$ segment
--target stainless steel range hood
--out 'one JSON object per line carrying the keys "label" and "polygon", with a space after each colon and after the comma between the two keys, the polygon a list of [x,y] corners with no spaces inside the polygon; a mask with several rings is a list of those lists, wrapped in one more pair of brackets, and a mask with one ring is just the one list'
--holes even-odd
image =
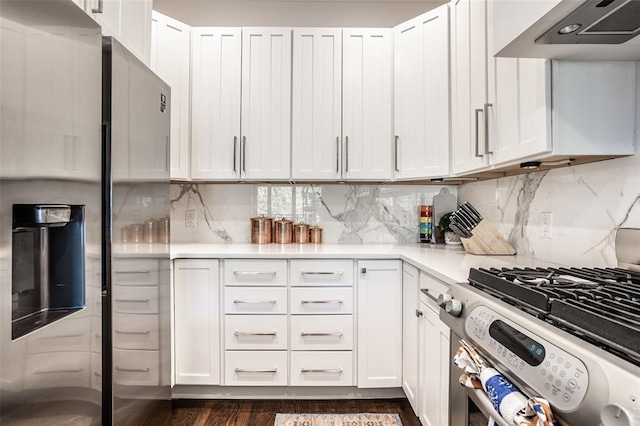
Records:
{"label": "stainless steel range hood", "polygon": [[635,38],[640,32],[640,0],[525,0],[521,2],[510,0],[491,0],[489,12],[493,19],[493,54],[500,57],[533,57],[559,59],[612,60],[640,60],[640,38]]}

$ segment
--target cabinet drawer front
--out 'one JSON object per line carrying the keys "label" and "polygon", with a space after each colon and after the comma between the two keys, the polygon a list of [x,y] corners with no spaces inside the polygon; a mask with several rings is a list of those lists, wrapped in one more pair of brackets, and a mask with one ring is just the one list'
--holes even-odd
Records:
{"label": "cabinet drawer front", "polygon": [[291,317],[291,350],[353,350],[353,315],[306,315]]}
{"label": "cabinet drawer front", "polygon": [[224,265],[224,285],[231,286],[287,286],[287,260],[263,260],[253,259],[251,260],[225,260]]}
{"label": "cabinet drawer front", "polygon": [[114,382],[118,384],[147,386],[152,385],[159,385],[159,381],[160,359],[158,351],[147,351],[131,350],[113,349],[113,360],[114,370],[113,372]]}
{"label": "cabinet drawer front", "polygon": [[301,351],[291,353],[291,363],[290,374],[292,386],[353,386],[353,352],[349,351]]}
{"label": "cabinet drawer front", "polygon": [[116,285],[154,286],[158,285],[159,276],[158,271],[158,261],[153,259],[122,259],[114,258],[113,263],[113,284]]}
{"label": "cabinet drawer front", "polygon": [[328,287],[324,288],[291,288],[291,314],[349,314],[353,313],[353,288],[349,287]]}
{"label": "cabinet drawer front", "polygon": [[353,286],[353,272],[354,270],[353,261],[349,260],[291,260],[291,286]]}
{"label": "cabinet drawer front", "polygon": [[64,351],[75,351],[88,352],[90,348],[91,322],[88,318],[69,318],[38,330],[28,337],[28,343],[29,353],[55,352]]}
{"label": "cabinet drawer front", "polygon": [[140,286],[113,286],[113,311],[123,313],[157,314],[158,308],[159,288],[148,286],[144,287]]}
{"label": "cabinet drawer front", "polygon": [[114,348],[125,349],[134,349],[159,350],[159,327],[157,315],[123,314],[115,313],[113,316],[113,344]]}
{"label": "cabinet drawer front", "polygon": [[225,351],[225,385],[230,386],[287,386],[287,351]]}
{"label": "cabinet drawer front", "polygon": [[275,288],[259,287],[255,288],[249,287],[227,287],[225,290],[225,314],[287,314],[287,289],[282,287]]}
{"label": "cabinet drawer front", "polygon": [[92,353],[91,356],[91,378],[90,376],[91,387],[96,390],[101,391],[102,389],[102,357],[96,353]]}
{"label": "cabinet drawer front", "polygon": [[[421,271],[420,274],[420,289],[428,289],[428,296],[426,296],[426,300],[428,306],[435,312],[439,312],[439,307],[434,299],[437,299],[440,294],[445,294],[449,289],[448,285],[440,281]],[[425,296],[421,292],[420,298],[424,300]]]}
{"label": "cabinet drawer front", "polygon": [[26,368],[27,372],[26,376],[26,380],[28,388],[54,388],[70,386],[73,387],[88,387],[90,383],[90,377],[91,365],[89,352],[56,352],[52,353],[45,353],[28,355]]}
{"label": "cabinet drawer front", "polygon": [[286,350],[288,338],[287,329],[287,317],[282,315],[225,315],[225,349],[240,350]]}

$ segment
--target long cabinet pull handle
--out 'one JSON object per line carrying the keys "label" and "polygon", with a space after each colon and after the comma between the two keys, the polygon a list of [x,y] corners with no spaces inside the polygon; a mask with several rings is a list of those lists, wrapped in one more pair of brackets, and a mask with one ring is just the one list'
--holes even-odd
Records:
{"label": "long cabinet pull handle", "polygon": [[395,171],[400,171],[399,167],[398,150],[399,140],[399,136],[396,135],[395,138],[395,152],[394,156],[395,166]]}
{"label": "long cabinet pull handle", "polygon": [[141,270],[139,271],[116,271],[113,273],[118,274],[148,274],[151,272],[148,270]]}
{"label": "long cabinet pull handle", "polygon": [[486,103],[485,102],[483,111],[484,117],[484,122],[485,126],[484,130],[485,140],[485,154],[490,154],[494,153],[490,150],[489,141],[489,108],[493,108],[493,105],[490,103]]}
{"label": "long cabinet pull handle", "polygon": [[340,276],[344,275],[342,271],[334,272],[328,272],[322,271],[314,272],[316,271],[311,272],[307,271],[304,271],[300,273],[303,275],[325,275]]}
{"label": "long cabinet pull handle", "polygon": [[235,135],[233,138],[233,172],[235,173],[237,170],[237,138]]}
{"label": "long cabinet pull handle", "polygon": [[235,304],[275,304],[278,302],[275,300],[242,300],[236,299],[232,302]]}
{"label": "long cabinet pull handle", "polygon": [[246,173],[246,136],[243,136],[242,139],[243,146],[242,149],[242,172],[245,173]]}
{"label": "long cabinet pull handle", "polygon": [[274,331],[275,332],[247,332],[235,331],[233,335],[237,337],[248,336],[275,336],[278,334]]}
{"label": "long cabinet pull handle", "polygon": [[347,135],[345,138],[345,172],[346,174],[349,170],[349,138]]}
{"label": "long cabinet pull handle", "polygon": [[269,369],[244,369],[236,368],[234,369],[235,373],[277,373],[277,368]]}
{"label": "long cabinet pull handle", "polygon": [[301,300],[300,304],[344,304],[343,300]]}
{"label": "long cabinet pull handle", "polygon": [[340,136],[336,137],[336,173],[339,173],[339,167],[340,167],[339,163],[340,141]]}
{"label": "long cabinet pull handle", "polygon": [[334,369],[306,369],[302,368],[300,373],[334,373],[339,374],[343,373],[343,372],[342,368]]}
{"label": "long cabinet pull handle", "polygon": [[339,337],[343,336],[343,332],[338,331],[338,332],[319,333],[307,332],[301,332],[301,336],[303,337],[307,337],[307,336],[311,337],[328,336],[334,336]]}
{"label": "long cabinet pull handle", "polygon": [[150,371],[150,368],[136,369],[123,368],[116,366],[115,369],[116,371],[127,372],[137,372],[146,373]]}
{"label": "long cabinet pull handle", "polygon": [[103,0],[98,0],[98,8],[92,8],[92,13],[103,13]]}
{"label": "long cabinet pull handle", "polygon": [[42,340],[47,339],[51,339],[70,338],[80,337],[82,336],[81,332],[80,334],[71,334],[63,335],[45,336],[39,338]]}
{"label": "long cabinet pull handle", "polygon": [[67,373],[79,373],[83,371],[82,367],[81,369],[70,369],[50,370],[39,370],[34,373],[35,374],[46,374]]}
{"label": "long cabinet pull handle", "polygon": [[115,333],[119,334],[132,335],[149,335],[150,333],[150,331],[143,331],[145,332],[139,331],[127,331],[115,330]]}
{"label": "long cabinet pull handle", "polygon": [[479,153],[479,122],[478,115],[479,113],[483,113],[483,109],[475,109],[475,157],[480,158],[484,157],[483,156],[483,155]]}
{"label": "long cabinet pull handle", "polygon": [[149,303],[150,301],[150,299],[115,299],[116,302],[135,303]]}
{"label": "long cabinet pull handle", "polygon": [[239,276],[253,276],[266,275],[275,276],[277,272],[273,271],[234,271],[234,275]]}

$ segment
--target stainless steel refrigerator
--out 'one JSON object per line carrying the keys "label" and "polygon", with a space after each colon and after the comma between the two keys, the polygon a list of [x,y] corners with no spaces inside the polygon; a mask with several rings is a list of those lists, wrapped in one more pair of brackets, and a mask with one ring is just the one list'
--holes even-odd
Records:
{"label": "stainless steel refrigerator", "polygon": [[170,424],[170,325],[168,245],[160,227],[169,215],[169,87],[115,40],[102,37],[100,27],[70,0],[0,0],[0,424],[142,425]]}

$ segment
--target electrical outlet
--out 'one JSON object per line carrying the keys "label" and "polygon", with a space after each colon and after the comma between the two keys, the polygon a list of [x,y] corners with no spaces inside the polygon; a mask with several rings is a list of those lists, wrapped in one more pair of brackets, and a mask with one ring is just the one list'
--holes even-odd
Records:
{"label": "electrical outlet", "polygon": [[400,219],[399,217],[400,225],[403,227],[408,228],[410,225],[410,212],[408,211],[402,211],[400,214]]}
{"label": "electrical outlet", "polygon": [[541,237],[543,238],[552,239],[552,224],[553,216],[551,212],[543,212],[540,214],[541,230]]}
{"label": "electrical outlet", "polygon": [[197,220],[196,211],[194,210],[186,210],[185,213],[185,226],[188,227],[196,227],[197,225]]}
{"label": "electrical outlet", "polygon": [[304,217],[303,221],[308,224],[313,225],[315,224],[316,220],[316,210],[313,210],[309,209],[304,211]]}

